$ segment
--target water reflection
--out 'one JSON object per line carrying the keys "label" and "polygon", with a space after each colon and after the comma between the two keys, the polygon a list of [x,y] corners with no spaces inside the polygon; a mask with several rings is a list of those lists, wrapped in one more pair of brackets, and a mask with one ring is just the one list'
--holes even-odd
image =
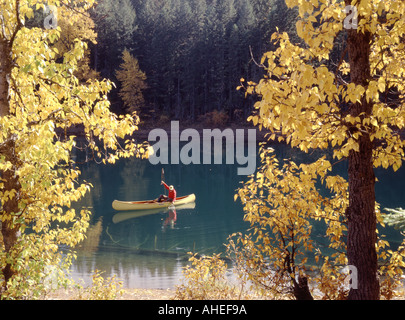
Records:
{"label": "water reflection", "polygon": [[[145,210],[122,212],[115,213],[111,220],[112,224],[108,224],[103,229],[103,216],[97,222],[89,227],[86,234],[86,238],[77,249],[78,257],[71,270],[71,274],[74,279],[83,281],[85,285],[91,285],[91,276],[94,270],[103,270],[107,276],[115,275],[124,281],[124,286],[128,288],[172,288],[181,276],[181,270],[187,263],[187,258],[181,248],[165,247],[161,245],[170,243],[167,238],[162,240],[156,233],[153,237],[140,232],[137,226],[141,226],[144,222],[138,223],[137,219],[150,216],[155,216],[159,219],[154,219],[158,228],[162,230],[162,234],[176,228],[176,223],[179,216],[177,212],[184,212],[195,208],[195,202],[178,206],[171,206],[165,209]],[[114,225],[121,224],[120,232],[116,232]],[[149,247],[153,241],[153,248]]]}
{"label": "water reflection", "polygon": [[[194,251],[207,254],[222,252],[227,238],[232,233],[245,230],[248,226],[243,220],[243,211],[240,202],[234,202],[234,194],[246,177],[237,175],[237,165],[175,165],[153,166],[147,160],[131,159],[123,159],[112,165],[98,165],[94,163],[86,163],[81,166],[82,178],[94,185],[91,193],[77,205],[78,208],[90,206],[93,213],[88,243],[83,245],[72,268],[74,277],[89,279],[94,269],[105,270],[107,276],[116,275],[124,280],[125,287],[163,288],[172,287],[177,284],[181,275],[181,269],[187,262],[187,251]],[[154,198],[162,192],[161,179],[161,170],[163,166],[165,174],[165,179],[174,185],[179,195],[195,193],[198,202],[189,205],[177,206],[175,212],[165,209],[142,211],[117,212],[111,208],[112,200],[134,201]],[[376,185],[377,199],[382,208],[405,207],[405,167],[394,173],[390,170],[375,170],[379,181]],[[309,161],[320,154],[304,155],[282,145],[273,145],[280,160],[290,158],[298,163]],[[403,239],[399,232],[388,228],[382,231],[394,245]],[[347,163],[343,161],[333,167],[337,174],[346,175]]]}
{"label": "water reflection", "polygon": [[134,201],[152,198],[161,193],[161,170],[145,161],[134,159],[125,159],[114,165],[103,166],[92,163],[86,163],[81,167],[83,179],[92,183],[94,187],[89,195],[79,203],[76,207],[89,206],[93,213],[91,225],[96,225],[101,217],[101,232],[98,245],[91,252],[82,250],[78,251],[78,258],[71,270],[75,279],[81,278],[90,279],[93,269],[105,270],[107,276],[116,275],[124,280],[125,287],[172,287],[177,284],[181,273],[181,267],[187,263],[187,252],[196,251],[203,253],[223,252],[223,245],[230,234],[245,228],[242,209],[239,203],[234,202],[233,197],[241,179],[236,173],[236,167],[223,165],[202,166],[188,166],[180,165],[164,167],[166,180],[174,184],[179,195],[195,193],[198,202],[175,207],[175,212],[168,209],[120,212],[113,210],[111,204],[114,199]]}
{"label": "water reflection", "polygon": [[93,225],[90,225],[86,233],[85,239],[80,243],[76,249],[79,252],[83,254],[90,254],[95,252],[98,250],[102,231],[103,231],[102,222],[102,217],[100,217],[98,221]]}
{"label": "water reflection", "polygon": [[187,263],[186,259],[183,259],[177,256],[138,252],[133,250],[115,248],[112,250],[101,246],[98,251],[91,254],[78,254],[78,257],[70,271],[73,278],[78,281],[82,281],[87,285],[91,284],[91,274],[96,269],[104,271],[104,275],[109,276],[115,275],[120,279],[124,281],[124,287],[129,288],[153,288],[160,289],[173,288],[178,282],[178,280],[181,276],[181,270]]}
{"label": "water reflection", "polygon": [[168,227],[169,227],[172,229],[174,229],[175,224],[177,220],[177,214],[176,209],[173,205],[173,207],[169,207],[169,211],[168,215],[163,224],[163,230]]}
{"label": "water reflection", "polygon": [[139,210],[119,212],[115,214],[112,218],[112,221],[114,224],[122,222],[128,220],[145,216],[149,215],[166,213],[167,212],[174,211],[173,215],[175,215],[177,220],[177,215],[176,210],[182,210],[187,209],[191,210],[195,208],[196,205],[194,201],[191,203],[185,204],[177,206],[171,206],[167,208],[161,208],[145,210]]}

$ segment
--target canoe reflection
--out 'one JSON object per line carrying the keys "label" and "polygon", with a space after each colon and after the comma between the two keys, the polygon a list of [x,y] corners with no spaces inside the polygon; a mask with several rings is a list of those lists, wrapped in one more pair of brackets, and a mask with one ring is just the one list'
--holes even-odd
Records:
{"label": "canoe reflection", "polygon": [[[126,220],[137,218],[144,216],[156,214],[169,212],[169,217],[165,220],[170,219],[175,222],[177,219],[177,211],[187,209],[195,209],[195,202],[192,203],[189,203],[181,205],[175,206],[171,206],[168,208],[164,208],[145,210],[141,210],[121,212],[115,214],[112,218],[114,224],[122,222]],[[170,223],[170,220],[167,221]],[[171,213],[171,211],[175,211]]]}

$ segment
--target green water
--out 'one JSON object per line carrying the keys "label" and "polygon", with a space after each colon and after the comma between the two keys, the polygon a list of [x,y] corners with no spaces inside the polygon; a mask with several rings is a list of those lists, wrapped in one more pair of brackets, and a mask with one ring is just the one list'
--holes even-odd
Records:
{"label": "green water", "polygon": [[[106,276],[116,275],[124,281],[124,287],[133,288],[172,288],[180,282],[182,267],[187,264],[187,252],[192,251],[203,253],[221,252],[229,235],[235,232],[246,230],[247,225],[243,220],[243,211],[240,202],[233,202],[235,191],[247,177],[237,175],[237,165],[151,165],[148,160],[124,159],[113,165],[98,165],[92,162],[81,165],[83,179],[95,185],[92,191],[79,205],[92,208],[92,229],[89,233],[87,241],[78,252],[78,258],[72,268],[72,276],[76,279],[83,279],[87,284],[94,269],[104,270]],[[139,214],[135,213],[119,213],[111,208],[112,200],[145,200],[157,197],[165,191],[160,184],[162,167],[164,170],[166,182],[175,186],[178,196],[194,193],[196,197],[195,207],[186,208],[176,211],[176,216],[166,210]],[[384,207],[405,207],[405,168],[394,173],[390,170],[377,170],[376,174],[380,182],[376,185],[377,199]],[[281,145],[275,145],[276,152],[281,159],[291,157],[296,161],[305,161],[305,158]],[[395,246],[402,238],[398,231],[390,229],[384,232]],[[347,168],[345,163],[340,163],[337,169],[343,173]]]}

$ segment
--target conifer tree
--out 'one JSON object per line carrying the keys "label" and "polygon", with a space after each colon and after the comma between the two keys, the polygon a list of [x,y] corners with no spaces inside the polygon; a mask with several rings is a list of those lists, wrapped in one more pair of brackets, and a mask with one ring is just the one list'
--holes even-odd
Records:
{"label": "conifer tree", "polygon": [[136,12],[130,0],[100,0],[97,4],[92,12],[92,16],[96,24],[96,30],[98,37],[98,45],[94,47],[94,58],[95,70],[101,72],[103,76],[112,78],[119,64],[119,59],[117,59],[122,53],[125,48],[132,50],[136,45],[135,31],[138,29]]}
{"label": "conifer tree", "polygon": [[116,73],[117,78],[121,83],[121,87],[119,93],[120,96],[124,102],[127,112],[131,113],[139,110],[143,106],[144,102],[143,94],[142,92],[146,87],[145,81],[146,77],[145,73],[140,70],[138,60],[130,54],[130,53],[126,48],[121,56],[123,61]]}

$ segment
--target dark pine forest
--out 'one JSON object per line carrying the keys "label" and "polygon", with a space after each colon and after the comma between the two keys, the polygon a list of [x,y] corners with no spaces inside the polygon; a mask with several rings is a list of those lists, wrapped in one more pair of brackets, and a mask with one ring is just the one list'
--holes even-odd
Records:
{"label": "dark pine forest", "polygon": [[141,120],[158,122],[171,119],[185,120],[193,122],[203,120],[214,113],[221,116],[221,121],[242,122],[251,113],[253,105],[251,98],[245,98],[244,92],[237,90],[241,78],[255,81],[263,77],[263,70],[258,65],[263,53],[270,49],[270,36],[278,27],[280,31],[290,31],[295,29],[296,13],[286,7],[284,0],[101,0],[92,13],[98,35],[97,44],[92,46],[91,66],[103,76],[113,80],[117,87],[111,92],[112,109],[118,113],[128,112],[119,96],[120,84],[116,77],[116,72],[122,62],[122,53],[126,48],[139,62],[139,68],[145,73],[147,89],[143,90],[144,104],[137,106]]}

